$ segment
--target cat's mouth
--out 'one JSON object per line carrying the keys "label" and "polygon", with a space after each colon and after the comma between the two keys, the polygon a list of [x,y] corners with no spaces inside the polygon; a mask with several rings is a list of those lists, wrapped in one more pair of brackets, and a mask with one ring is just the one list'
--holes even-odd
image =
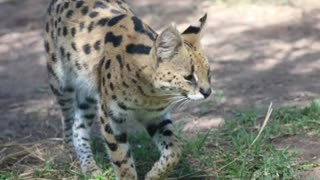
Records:
{"label": "cat's mouth", "polygon": [[205,96],[203,94],[199,93],[195,94],[188,94],[186,97],[191,100],[201,100],[205,99]]}
{"label": "cat's mouth", "polygon": [[198,92],[194,94],[186,94],[188,93],[183,94],[185,97],[191,100],[200,100],[207,99],[212,93],[212,92],[211,88],[206,90],[203,90],[201,87],[199,91],[200,92]]}

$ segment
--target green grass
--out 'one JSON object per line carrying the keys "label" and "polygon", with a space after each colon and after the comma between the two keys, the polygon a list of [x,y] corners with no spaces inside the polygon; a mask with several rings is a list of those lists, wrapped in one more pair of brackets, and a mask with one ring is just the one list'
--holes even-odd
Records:
{"label": "green grass", "polygon": [[269,4],[275,4],[286,5],[290,4],[290,0],[209,0],[214,3],[218,3],[235,4],[262,4],[260,3]]}
{"label": "green grass", "polygon": [[[248,110],[234,113],[226,119],[225,125],[219,131],[211,131],[203,132],[192,138],[187,138],[178,130],[183,150],[183,155],[181,161],[170,176],[178,179],[267,179],[299,179],[299,172],[305,170],[309,170],[315,167],[319,167],[320,164],[315,162],[304,162],[302,163],[297,161],[298,153],[288,149],[280,150],[275,147],[271,142],[276,138],[280,138],[302,134],[304,135],[309,134],[316,136],[320,136],[320,104],[314,101],[307,107],[302,109],[294,107],[286,107],[274,110],[270,119],[262,134],[256,143],[251,145],[257,134],[264,118],[265,110]],[[148,136],[144,133],[138,133],[129,137],[136,162],[139,177],[143,177],[158,158],[160,154]],[[39,178],[56,179],[76,177],[78,179],[88,179],[89,177],[79,173],[69,164],[55,164],[49,161],[40,169],[33,174],[33,178]],[[93,140],[92,144],[94,148],[95,158],[99,166],[105,170],[104,174],[96,178],[98,180],[104,180],[106,176],[110,179],[114,179],[111,165],[106,161],[107,155],[102,145],[102,140],[97,138]],[[12,172],[0,172],[0,179],[16,179],[18,173]],[[206,114],[211,108],[201,109],[201,114]]]}
{"label": "green grass", "polygon": [[254,110],[235,113],[231,118],[227,120],[223,128],[216,132],[208,132],[192,140],[185,140],[185,154],[191,154],[192,160],[198,163],[197,167],[206,170],[188,177],[191,179],[207,175],[209,180],[212,176],[218,179],[298,179],[299,171],[305,167],[314,165],[313,163],[299,164],[296,160],[298,153],[293,151],[283,150],[277,150],[274,145],[270,143],[273,139],[278,138],[301,134],[307,134],[319,135],[320,131],[320,104],[314,101],[308,107],[301,109],[294,107],[286,107],[275,110],[267,126],[258,141],[252,147],[251,144],[256,136],[259,129],[255,127],[260,127],[262,122],[261,117],[263,110]]}
{"label": "green grass", "polygon": [[0,180],[9,179],[16,179],[17,177],[17,173],[13,172],[1,172],[0,170]]}
{"label": "green grass", "polygon": [[274,113],[273,121],[270,126],[270,127],[267,132],[271,138],[275,138],[275,137],[287,135],[287,136],[301,134],[306,133],[320,135],[320,103],[316,102],[317,101],[312,101],[310,105],[308,107],[301,109],[294,107],[289,107],[281,108]]}

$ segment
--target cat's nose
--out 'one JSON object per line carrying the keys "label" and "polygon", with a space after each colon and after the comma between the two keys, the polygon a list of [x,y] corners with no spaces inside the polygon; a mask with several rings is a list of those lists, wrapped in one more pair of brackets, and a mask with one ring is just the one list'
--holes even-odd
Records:
{"label": "cat's nose", "polygon": [[210,96],[212,92],[211,88],[200,88],[200,93],[206,98]]}

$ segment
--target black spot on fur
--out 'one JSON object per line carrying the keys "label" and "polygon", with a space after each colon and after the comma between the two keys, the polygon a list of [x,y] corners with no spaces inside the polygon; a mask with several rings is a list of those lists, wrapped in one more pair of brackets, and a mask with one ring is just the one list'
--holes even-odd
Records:
{"label": "black spot on fur", "polygon": [[80,69],[81,71],[82,67],[76,59],[75,64],[75,65],[79,71]]}
{"label": "black spot on fur", "polygon": [[72,17],[74,12],[72,10],[68,10],[67,14],[66,12],[66,17],[69,18],[71,18]]}
{"label": "black spot on fur", "polygon": [[99,62],[99,70],[100,72],[102,68],[104,63],[105,63],[105,57],[103,57]]}
{"label": "black spot on fur", "polygon": [[96,41],[94,44],[94,49],[96,50],[100,50],[100,47],[101,41]]}
{"label": "black spot on fur", "polygon": [[167,120],[163,120],[159,125],[159,128],[162,128],[169,124],[172,124],[172,121],[168,119],[165,119]]}
{"label": "black spot on fur", "polygon": [[57,30],[57,35],[60,36],[61,36],[61,30],[60,26]]}
{"label": "black spot on fur", "polygon": [[58,96],[62,96],[62,95],[61,91],[60,91],[50,84],[50,88],[54,95]]}
{"label": "black spot on fur", "polygon": [[46,32],[49,33],[50,28],[49,27],[49,23],[47,21],[46,26]]}
{"label": "black spot on fur", "polygon": [[56,74],[52,68],[52,67],[48,62],[47,65],[47,69],[48,73],[52,75],[55,79],[59,79],[58,78]]}
{"label": "black spot on fur", "polygon": [[156,35],[153,31],[149,31],[145,29],[143,24],[141,20],[135,16],[134,16],[131,18],[134,24],[134,30],[139,33],[141,33],[147,35],[150,39],[154,41],[156,39]]}
{"label": "black spot on fur", "polygon": [[84,110],[90,109],[89,108],[90,106],[88,104],[85,103],[79,104],[78,108],[79,106],[79,109]]}
{"label": "black spot on fur", "polygon": [[87,97],[85,98],[88,103],[92,104],[96,104],[97,102],[98,101],[94,98],[92,97]]}
{"label": "black spot on fur", "polygon": [[80,138],[85,141],[89,141],[89,139],[85,137]]}
{"label": "black spot on fur", "polygon": [[57,60],[56,55],[54,54],[51,55],[51,60],[54,62],[58,61]]}
{"label": "black spot on fur", "polygon": [[117,135],[115,137],[116,141],[120,143],[127,143],[127,134],[125,133],[121,133],[123,134]]}
{"label": "black spot on fur", "polygon": [[127,83],[123,81],[122,83],[125,88],[129,88],[129,85]]}
{"label": "black spot on fur", "polygon": [[122,58],[121,55],[118,54],[116,57],[117,60],[120,65],[121,68],[123,68]]}
{"label": "black spot on fur", "polygon": [[170,130],[165,130],[162,134],[165,136],[170,136],[174,133]]}
{"label": "black spot on fur", "polygon": [[108,80],[109,79],[111,79],[111,74],[109,72],[107,75]]}
{"label": "black spot on fur", "polygon": [[85,26],[84,22],[80,22],[79,28],[80,26],[80,31],[82,31],[83,30]]}
{"label": "black spot on fur", "polygon": [[123,14],[118,16],[117,16],[109,20],[111,21],[108,22],[108,26],[114,26],[115,25],[127,15]]}
{"label": "black spot on fur", "polygon": [[122,40],[122,36],[121,35],[119,36],[114,35],[113,32],[108,32],[105,37],[105,44],[109,43],[108,42],[112,43],[114,47],[117,47],[121,44]]}
{"label": "black spot on fur", "polygon": [[[147,125],[147,130],[150,136],[153,137],[157,130],[162,131],[166,125],[171,124],[172,122],[171,120],[167,119],[162,121],[157,125],[156,124],[152,124],[148,126]],[[172,133],[169,129],[168,131],[170,131]]]}
{"label": "black spot on fur", "polygon": [[47,11],[50,16],[51,14],[52,8],[55,2],[53,1],[51,1],[48,7]]}
{"label": "black spot on fur", "polygon": [[108,148],[112,151],[116,151],[118,149],[118,145],[115,143],[110,143],[106,141]]}
{"label": "black spot on fur", "polygon": [[111,64],[111,59],[110,59],[106,61],[105,65],[105,69],[109,69]]}
{"label": "black spot on fur", "polygon": [[110,88],[113,92],[114,89],[114,86],[112,82],[110,84]]}
{"label": "black spot on fur", "polygon": [[139,80],[141,78],[139,73],[137,72],[136,71],[136,76]]}
{"label": "black spot on fur", "polygon": [[121,12],[117,10],[113,9],[111,9],[111,13],[116,14],[120,14]]}
{"label": "black spot on fur", "polygon": [[157,130],[158,130],[158,126],[153,124],[154,125],[151,125],[147,126],[147,131],[150,136],[153,137]]}
{"label": "black spot on fur", "polygon": [[67,36],[68,34],[68,30],[66,26],[64,26],[63,29],[63,36]]}
{"label": "black spot on fur", "polygon": [[111,129],[110,124],[106,124],[104,130],[105,128],[105,132],[107,132],[109,134],[113,134],[113,130]]}
{"label": "black spot on fur", "polygon": [[86,6],[82,8],[81,11],[82,15],[86,15],[87,14],[89,9],[88,6]]}
{"label": "black spot on fur", "polygon": [[76,6],[76,8],[81,8],[83,6],[84,2],[85,1],[80,0],[82,1],[77,1]]}
{"label": "black spot on fur", "polygon": [[98,16],[100,14],[98,12],[94,11],[95,12],[91,12],[89,15],[90,18],[94,18]]}
{"label": "black spot on fur", "polygon": [[85,126],[82,122],[77,128],[78,129],[82,129],[80,128],[85,129]]}
{"label": "black spot on fur", "polygon": [[65,2],[64,5],[65,10],[66,9],[69,8],[69,2]]}
{"label": "black spot on fur", "polygon": [[105,123],[104,119],[101,117],[100,116],[100,121],[103,125]]}
{"label": "black spot on fur", "polygon": [[104,26],[108,23],[109,19],[110,18],[104,18],[100,19],[97,23],[98,25],[103,26]]}
{"label": "black spot on fur", "polygon": [[[107,117],[108,115],[113,122],[121,124],[122,123],[126,121],[127,120],[123,117],[118,118],[118,117],[115,116],[113,111],[109,110],[108,112],[107,110]],[[118,96],[114,95],[111,97],[115,100],[118,98],[116,97]]]}
{"label": "black spot on fur", "polygon": [[65,56],[65,49],[62,47],[60,47],[60,54],[62,58]]}
{"label": "black spot on fur", "polygon": [[95,114],[87,114],[83,116],[87,119],[93,119],[95,116]]}
{"label": "black spot on fur", "polygon": [[71,53],[69,52],[67,52],[67,60],[70,61],[71,59]]}
{"label": "black spot on fur", "polygon": [[57,25],[58,23],[55,19],[54,23],[54,27],[57,28]]}
{"label": "black spot on fur", "polygon": [[58,102],[59,105],[64,106],[67,104],[71,103],[71,99],[59,99]]}
{"label": "black spot on fur", "polygon": [[64,87],[64,91],[70,93],[74,92],[76,90],[72,87],[68,86],[65,88]]}
{"label": "black spot on fur", "polygon": [[131,70],[131,68],[129,64],[126,65],[128,71],[130,72]]}
{"label": "black spot on fur", "polygon": [[76,28],[74,27],[72,28],[71,29],[71,33],[72,37],[74,37],[76,33]]}
{"label": "black spot on fur", "polygon": [[50,50],[49,43],[46,41],[44,45],[45,46],[45,50],[48,54]]}
{"label": "black spot on fur", "polygon": [[105,86],[105,77],[102,77],[102,85]]}
{"label": "black spot on fur", "polygon": [[95,3],[93,7],[94,9],[99,8],[103,9],[107,9],[109,7],[107,5],[99,1]]}
{"label": "black spot on fur", "polygon": [[60,11],[61,5],[59,3],[56,7],[56,13],[57,15]]}
{"label": "black spot on fur", "polygon": [[146,96],[146,95],[141,86],[138,86],[138,89],[140,93],[144,96]]}
{"label": "black spot on fur", "polygon": [[[112,163],[119,167],[122,167],[120,166],[128,160],[124,160],[122,161],[115,161]],[[121,178],[123,178],[125,175],[126,174],[121,174]]]}
{"label": "black spot on fur", "polygon": [[72,41],[71,46],[74,51],[78,51],[77,50],[75,42],[73,42]]}
{"label": "black spot on fur", "polygon": [[83,47],[83,52],[84,50],[85,54],[90,54],[91,50],[91,46],[89,44],[85,44]]}
{"label": "black spot on fur", "polygon": [[121,102],[118,102],[118,105],[121,109],[126,110],[129,108],[123,103]]}
{"label": "black spot on fur", "polygon": [[130,44],[126,46],[126,49],[127,53],[132,54],[149,54],[151,49],[151,47],[150,46],[146,46],[142,44]]}
{"label": "black spot on fur", "polygon": [[134,16],[131,18],[134,24],[134,29],[135,31],[140,33],[144,33],[144,29],[143,24],[141,20],[135,16]]}
{"label": "black spot on fur", "polygon": [[91,22],[90,23],[88,27],[88,32],[91,32],[93,30],[94,26],[94,22],[93,21]]}

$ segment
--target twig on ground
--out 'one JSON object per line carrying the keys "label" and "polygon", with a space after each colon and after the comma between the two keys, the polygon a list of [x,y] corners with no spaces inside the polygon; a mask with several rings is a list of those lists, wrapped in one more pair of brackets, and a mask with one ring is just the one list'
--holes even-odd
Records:
{"label": "twig on ground", "polygon": [[1,145],[0,144],[0,148],[10,147],[15,146],[29,146],[37,144],[39,144],[50,141],[63,141],[63,139],[61,138],[49,138],[47,139],[46,139],[34,142],[26,143],[9,143]]}
{"label": "twig on ground", "polygon": [[266,124],[267,124],[269,120],[273,110],[272,107],[272,102],[271,102],[268,109],[265,119],[262,125],[258,134],[251,144],[250,143],[250,147],[252,147],[254,145],[261,135],[266,126]]}
{"label": "twig on ground", "polygon": [[19,164],[24,160],[31,156],[31,154],[28,154],[26,155],[21,158],[16,162],[11,166],[17,166],[15,165]]}
{"label": "twig on ground", "polygon": [[19,152],[12,153],[6,156],[5,156],[1,159],[0,160],[0,166],[2,164],[9,159],[20,156],[24,156],[29,154],[28,153],[26,150],[21,150],[23,151],[17,151]]}
{"label": "twig on ground", "polygon": [[[267,123],[269,120],[273,110],[272,107],[272,102],[271,102],[268,109],[265,119],[262,126],[261,126],[260,130],[258,134],[250,145],[248,149],[247,149],[241,154],[237,157],[227,164],[221,167],[218,170],[214,171],[213,169],[213,174],[217,174],[227,167],[235,162],[241,158],[241,157],[249,152],[250,152],[251,147],[255,144],[261,135],[267,124]],[[209,167],[202,170],[191,173],[180,177],[176,178],[177,180],[182,179],[180,180],[193,177],[198,174],[204,172],[205,172],[212,169],[213,168]],[[211,175],[210,176],[211,178]]]}
{"label": "twig on ground", "polygon": [[38,154],[34,153],[37,151],[31,150],[37,147],[28,148],[24,146],[20,146],[29,153],[29,155],[33,156],[35,158],[39,159],[41,161],[45,162],[46,160],[39,154],[41,153],[36,153]]}

